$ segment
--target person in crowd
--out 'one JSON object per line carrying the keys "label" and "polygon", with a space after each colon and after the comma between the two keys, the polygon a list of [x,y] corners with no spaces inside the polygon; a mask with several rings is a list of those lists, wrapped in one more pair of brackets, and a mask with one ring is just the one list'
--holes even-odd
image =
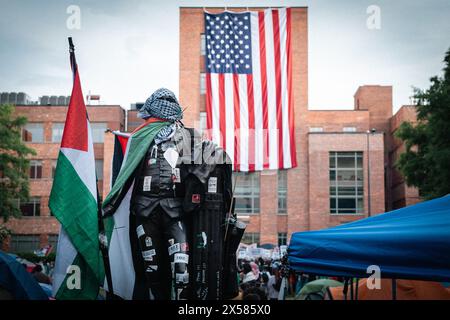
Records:
{"label": "person in crowd", "polygon": [[37,282],[40,283],[51,285],[52,283],[50,277],[43,273],[43,270],[41,265],[37,264],[33,269],[32,271],[32,275]]}
{"label": "person in crowd", "polygon": [[281,286],[281,280],[282,280],[279,273],[279,266],[273,263],[272,268],[273,275],[270,276],[267,284],[268,298],[270,300],[278,300],[279,291]]}
{"label": "person in crowd", "polygon": [[243,275],[242,279],[242,283],[246,283],[252,281],[256,282],[256,281],[258,278],[253,271],[251,265],[248,263],[244,263],[243,266],[243,270],[242,275]]}

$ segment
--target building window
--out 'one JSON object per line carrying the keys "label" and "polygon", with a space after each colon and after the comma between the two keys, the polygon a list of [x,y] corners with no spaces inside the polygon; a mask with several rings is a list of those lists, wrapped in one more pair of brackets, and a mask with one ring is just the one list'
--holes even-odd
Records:
{"label": "building window", "polygon": [[323,128],[321,127],[310,127],[309,130],[309,132],[323,132]]}
{"label": "building window", "polygon": [[98,181],[99,180],[103,180],[103,160],[95,160],[95,167]]}
{"label": "building window", "polygon": [[207,123],[207,113],[205,112],[200,112],[200,116],[199,131],[199,132],[202,137],[204,133],[207,128],[206,129]]}
{"label": "building window", "polygon": [[44,141],[44,130],[43,123],[28,123],[23,127],[22,134],[22,140],[26,142],[39,143],[43,143]]}
{"label": "building window", "polygon": [[53,123],[52,126],[52,141],[53,143],[57,143],[61,142],[64,129],[64,123]]}
{"label": "building window", "polygon": [[52,178],[56,177],[55,176],[56,168],[57,164],[57,160],[53,160],[52,163]]}
{"label": "building window", "polygon": [[40,249],[40,239],[39,235],[26,235],[12,234],[10,244],[10,251],[12,252],[19,253],[32,252],[36,250]]}
{"label": "building window", "polygon": [[287,233],[285,232],[280,232],[282,233],[278,233],[278,246],[287,245]]}
{"label": "building window", "polygon": [[40,216],[40,198],[36,197],[33,197],[28,200],[30,201],[20,203],[20,208],[23,216]]}
{"label": "building window", "polygon": [[204,73],[200,73],[200,93],[201,95],[206,94],[206,74]]}
{"label": "building window", "polygon": [[51,234],[48,236],[48,240],[49,244],[52,246],[52,252],[56,254],[57,250],[58,239],[58,235],[56,234]]}
{"label": "building window", "polygon": [[330,180],[330,210],[331,214],[358,214],[363,213],[364,208],[363,197],[363,152],[330,152],[330,166],[329,170]]}
{"label": "building window", "polygon": [[260,177],[259,173],[248,173],[241,172],[237,173],[233,173],[233,183],[237,183],[234,194],[235,202],[235,212],[238,214],[255,214],[259,213],[260,209]]}
{"label": "building window", "polygon": [[200,45],[201,51],[200,49],[200,53],[203,57],[206,53],[206,45],[205,34],[201,34],[200,39],[201,44]]}
{"label": "building window", "polygon": [[41,179],[42,177],[42,162],[37,160],[31,160],[30,163],[30,179]]}
{"label": "building window", "polygon": [[245,232],[242,238],[241,242],[245,244],[251,244],[256,243],[258,246],[260,243],[260,233],[257,233]]}
{"label": "building window", "polygon": [[107,128],[107,124],[98,122],[96,124],[95,122],[90,124],[91,125],[93,141],[95,143],[102,143],[104,142],[104,138],[105,132]]}
{"label": "building window", "polygon": [[285,170],[279,170],[278,173],[278,214],[287,214],[287,171]]}
{"label": "building window", "polygon": [[356,127],[344,127],[343,130],[343,132],[356,132]]}

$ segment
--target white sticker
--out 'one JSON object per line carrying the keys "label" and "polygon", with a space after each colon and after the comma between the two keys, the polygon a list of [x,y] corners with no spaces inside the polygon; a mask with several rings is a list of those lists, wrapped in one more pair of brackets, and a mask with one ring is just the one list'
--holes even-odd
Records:
{"label": "white sticker", "polygon": [[208,181],[208,193],[217,193],[217,177],[210,177]]}
{"label": "white sticker", "polygon": [[177,273],[176,276],[176,282],[181,283],[188,283],[189,281],[189,273]]}
{"label": "white sticker", "polygon": [[148,237],[148,235],[145,239],[145,244],[147,247],[151,247],[152,245],[152,241],[151,237]]}
{"label": "white sticker", "polygon": [[158,265],[149,265],[146,270],[146,272],[154,272],[158,270]]}
{"label": "white sticker", "polygon": [[183,263],[187,264],[189,260],[189,255],[182,253],[176,253],[174,257],[174,263]]}
{"label": "white sticker", "polygon": [[176,241],[172,238],[168,240],[169,244],[172,245],[176,242],[173,241]]}
{"label": "white sticker", "polygon": [[174,177],[173,182],[176,183],[181,183],[180,169],[178,168],[173,168],[172,171],[172,173]]}
{"label": "white sticker", "polygon": [[169,164],[172,168],[175,168],[179,155],[177,151],[173,148],[168,148],[164,153],[164,157]]}
{"label": "white sticker", "polygon": [[143,187],[143,191],[150,191],[151,189],[151,183],[152,177],[150,176],[145,176],[144,179]]}
{"label": "white sticker", "polygon": [[142,255],[144,259],[145,260],[150,259],[147,261],[149,261],[153,260],[153,256],[156,255],[155,249],[151,249],[151,250],[144,251],[143,250]]}
{"label": "white sticker", "polygon": [[180,245],[181,244],[177,243],[173,245],[168,248],[169,255],[171,255],[175,253],[180,251]]}
{"label": "white sticker", "polygon": [[144,229],[142,225],[140,225],[136,228],[137,236],[138,238],[145,234],[145,233]]}

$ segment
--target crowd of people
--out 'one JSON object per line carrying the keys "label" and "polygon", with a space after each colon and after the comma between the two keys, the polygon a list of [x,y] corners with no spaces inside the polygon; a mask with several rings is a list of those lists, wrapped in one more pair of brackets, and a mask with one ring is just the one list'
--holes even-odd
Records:
{"label": "crowd of people", "polygon": [[240,293],[238,299],[247,300],[278,300],[282,283],[281,270],[281,263],[278,261],[259,259],[255,261],[239,261],[239,266],[241,270],[240,275]]}

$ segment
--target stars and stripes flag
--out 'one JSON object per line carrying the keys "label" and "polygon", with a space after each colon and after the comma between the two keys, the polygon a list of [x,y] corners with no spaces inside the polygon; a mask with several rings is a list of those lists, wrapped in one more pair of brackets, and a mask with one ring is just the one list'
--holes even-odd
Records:
{"label": "stars and stripes flag", "polygon": [[206,103],[208,136],[226,150],[233,162],[234,171],[257,171],[267,169],[284,169],[297,167],[296,155],[292,82],[291,33],[291,8],[261,10],[236,13],[228,11],[216,14],[205,12],[204,16],[206,48]]}

